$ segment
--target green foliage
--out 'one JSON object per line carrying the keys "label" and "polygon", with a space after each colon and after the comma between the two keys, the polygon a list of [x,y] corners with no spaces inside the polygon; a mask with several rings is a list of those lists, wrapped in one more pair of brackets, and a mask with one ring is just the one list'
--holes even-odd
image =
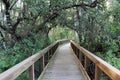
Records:
{"label": "green foliage", "polygon": [[[20,22],[15,32],[15,33],[19,34],[23,33],[24,34],[27,29],[31,28],[31,26],[41,25],[42,21],[43,22],[42,27],[46,27],[39,30],[38,34],[33,28],[37,27],[33,27],[28,37],[26,37],[20,41],[16,43],[13,47],[11,47],[6,50],[4,50],[1,46],[0,51],[0,73],[4,71],[23,60],[28,57],[32,55],[36,52],[39,51],[45,47],[50,43],[49,39],[52,41],[65,38],[72,39],[78,41],[78,37],[79,39],[80,45],[91,51],[102,58],[103,59],[117,68],[120,69],[120,3],[118,3],[118,1],[120,2],[120,0],[97,0],[101,2],[94,8],[85,7],[84,5],[76,8],[77,7],[72,7],[70,6],[73,5],[78,4],[82,2],[87,4],[89,5],[93,1],[95,0],[19,0],[21,1],[19,5],[17,7],[17,2],[14,7],[10,10],[11,23],[15,25],[15,22],[21,18]],[[1,24],[4,23],[6,28],[7,22],[8,21],[4,21],[4,17],[2,17],[4,13],[5,9],[3,9],[2,15],[0,15],[2,20]],[[25,75],[27,78],[27,72],[26,72],[17,79],[19,80],[25,80]],[[53,12],[59,15],[54,19],[50,20],[48,19],[50,18],[54,18]],[[2,47],[3,38],[4,37],[0,36],[0,40],[1,40],[0,44]],[[64,9],[64,7],[68,6],[72,8],[67,9]],[[17,0],[9,0],[10,2],[11,3],[15,3],[13,2]],[[49,29],[51,29],[49,34],[49,38],[48,39],[48,33],[47,33]],[[0,27],[0,32],[2,31],[4,32],[1,28]],[[22,18],[26,18],[23,21]],[[77,31],[78,35],[75,35]],[[12,39],[14,43],[14,41],[16,39]],[[2,2],[3,1],[0,1],[1,4]],[[2,3],[1,6],[4,5]],[[6,32],[10,32],[8,31],[4,31]],[[9,30],[9,28],[6,29]],[[11,36],[13,35],[12,33]]]}
{"label": "green foliage", "polygon": [[[49,45],[49,42],[50,44],[48,37],[47,39],[44,35],[40,34],[42,35],[37,34],[39,35],[31,36],[33,37],[28,37],[24,39],[18,43],[12,48],[7,49],[7,51],[5,51],[1,49],[0,54],[0,73],[8,69],[18,63],[22,61],[28,57],[34,54],[38,51],[39,51],[45,47]],[[15,80],[26,80],[28,79],[28,75],[26,71],[25,73],[24,73],[19,77]],[[34,35],[34,33],[31,34]],[[41,37],[39,37],[40,35]]]}
{"label": "green foliage", "polygon": [[51,41],[55,41],[61,39],[69,39],[73,40],[78,41],[78,36],[76,32],[68,28],[64,27],[62,27],[62,28],[57,26],[57,27],[52,29],[49,33],[49,36]]}
{"label": "green foliage", "polygon": [[120,69],[120,63],[119,65],[120,61],[120,54],[119,56],[120,52],[119,53],[120,45],[120,41],[116,40],[113,40],[109,41],[111,42],[107,41],[103,43],[103,48],[104,48],[103,52],[97,52],[98,57],[99,56],[110,64],[114,66],[119,69]]}
{"label": "green foliage", "polygon": [[[103,59],[112,65],[119,69],[120,69],[120,65],[119,67],[120,61],[119,63],[120,57],[120,41],[119,37],[120,33],[120,26],[119,22],[120,19],[119,10],[120,12],[119,7],[120,3],[119,3],[115,0],[108,0],[94,9],[93,8],[84,10],[82,9],[78,9],[81,11],[80,14],[80,19],[79,21],[80,25],[77,25],[77,29],[76,31],[78,32],[80,41],[80,45],[84,47],[94,53],[96,53]],[[108,4],[109,2],[109,5],[106,5],[106,3]]]}
{"label": "green foliage", "polygon": [[24,72],[19,76],[14,80],[29,80],[29,74],[28,70]]}

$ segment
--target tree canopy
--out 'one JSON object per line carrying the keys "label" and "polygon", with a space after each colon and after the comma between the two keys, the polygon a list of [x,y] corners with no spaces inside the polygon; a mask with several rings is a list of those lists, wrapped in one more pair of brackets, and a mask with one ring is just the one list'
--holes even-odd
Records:
{"label": "tree canopy", "polygon": [[[29,56],[48,45],[50,42],[50,33],[53,29],[57,30],[55,32],[61,33],[60,34],[56,36],[62,36],[59,38],[66,38],[66,36],[72,34],[72,32],[68,30],[68,28],[71,30],[75,31],[78,35],[79,40],[79,44],[84,47],[91,51],[105,60],[115,66],[119,69],[120,69],[120,63],[119,65],[120,59],[120,13],[120,0],[1,0],[0,3],[0,46],[1,46],[0,50],[0,55],[5,56],[3,55],[8,55],[0,59],[4,62],[0,62],[0,67],[2,67],[0,71],[1,72],[5,70],[11,66],[17,63],[23,59]],[[12,60],[11,62],[7,62],[14,57],[15,57],[14,64],[11,64]],[[76,35],[72,35],[68,38],[74,37]],[[65,29],[60,32],[61,27],[62,28]],[[56,29],[55,28],[59,26],[60,28]],[[24,53],[22,56],[19,54]],[[59,39],[57,38],[55,39],[51,39],[54,40]],[[9,59],[8,56],[12,56]],[[71,33],[67,33],[67,31],[69,32]],[[8,64],[10,65],[5,65]]]}

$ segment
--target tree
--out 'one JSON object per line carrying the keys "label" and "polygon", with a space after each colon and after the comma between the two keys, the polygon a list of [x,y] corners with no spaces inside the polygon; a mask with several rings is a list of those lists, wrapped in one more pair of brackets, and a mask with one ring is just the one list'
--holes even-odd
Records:
{"label": "tree", "polygon": [[[7,50],[5,49],[11,50],[11,54],[14,50],[19,51],[23,53],[23,51],[26,53],[30,51],[32,52],[37,47],[42,49],[44,47],[48,44],[49,44],[49,39],[48,35],[50,31],[51,30],[57,26],[59,26],[63,28],[67,27],[73,30],[78,33],[80,45],[95,53],[96,54],[103,53],[101,54],[110,53],[105,56],[110,55],[111,55],[115,57],[114,61],[119,59],[116,59],[120,51],[120,46],[119,48],[120,42],[119,43],[120,37],[120,22],[120,16],[119,11],[120,3],[118,3],[119,0],[68,0],[1,0],[0,3],[1,7],[0,8],[1,13],[0,16],[0,33],[1,47],[2,45],[7,52]],[[20,47],[23,46],[28,46],[27,50],[26,50]],[[62,38],[63,37],[67,37],[65,35],[61,33]],[[111,6],[106,4],[108,4],[109,3],[113,5]],[[42,42],[40,44],[39,40],[40,41]],[[29,51],[28,47],[29,48],[31,49]],[[106,59],[104,60],[108,60],[110,59]],[[16,57],[16,54],[12,54],[15,55]],[[64,31],[62,32],[67,32],[65,31]],[[109,50],[112,49],[112,51]]]}

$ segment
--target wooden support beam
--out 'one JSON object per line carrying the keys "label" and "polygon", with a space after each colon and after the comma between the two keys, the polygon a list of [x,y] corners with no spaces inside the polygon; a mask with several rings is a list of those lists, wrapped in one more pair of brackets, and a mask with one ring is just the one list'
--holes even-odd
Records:
{"label": "wooden support beam", "polygon": [[84,66],[86,72],[87,72],[88,64],[88,59],[85,55]]}
{"label": "wooden support beam", "polygon": [[34,64],[30,66],[29,69],[29,80],[34,80]]}
{"label": "wooden support beam", "polygon": [[53,54],[53,49],[51,47],[51,58]]}
{"label": "wooden support beam", "polygon": [[76,47],[76,55],[79,60],[79,51]]}
{"label": "wooden support beam", "polygon": [[50,59],[52,56],[52,50],[50,49],[49,53],[50,51]]}
{"label": "wooden support beam", "polygon": [[49,49],[48,56],[49,61],[50,59],[51,53]]}
{"label": "wooden support beam", "polygon": [[49,52],[48,50],[47,57],[48,62],[49,60]]}
{"label": "wooden support beam", "polygon": [[77,57],[77,48],[75,46],[75,53]]}
{"label": "wooden support beam", "polygon": [[96,64],[95,67],[95,79],[93,80],[100,80],[100,70],[98,66]]}
{"label": "wooden support beam", "polygon": [[77,48],[75,46],[75,53],[77,57]]}
{"label": "wooden support beam", "polygon": [[45,66],[44,57],[44,55],[43,55],[40,60],[40,67],[41,71],[43,71]]}
{"label": "wooden support beam", "polygon": [[77,48],[77,56],[79,60],[79,50]]}
{"label": "wooden support beam", "polygon": [[82,61],[82,54],[79,50],[79,59],[81,63]]}

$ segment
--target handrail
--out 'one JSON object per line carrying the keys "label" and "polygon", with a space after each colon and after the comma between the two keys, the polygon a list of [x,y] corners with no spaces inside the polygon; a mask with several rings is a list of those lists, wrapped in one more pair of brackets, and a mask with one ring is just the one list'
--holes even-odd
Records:
{"label": "handrail", "polygon": [[63,40],[58,40],[59,42],[59,44],[63,44],[71,41],[68,39],[61,39]]}
{"label": "handrail", "polygon": [[[85,70],[87,71],[88,63],[88,59],[92,61],[94,64],[95,62],[95,79],[93,80],[99,80],[100,74],[100,70],[101,70],[106,74],[113,80],[120,80],[120,71],[114,67],[103,60],[92,53],[80,46],[74,42],[73,41],[69,41],[71,42],[71,46],[73,50],[81,62],[82,62],[82,55],[83,54],[85,56],[84,65]],[[79,53],[83,53],[81,54]]]}
{"label": "handrail", "polygon": [[34,63],[40,59],[41,59],[41,69],[43,72],[45,65],[45,61],[44,57],[46,54],[48,59],[49,59],[53,56],[55,51],[59,45],[60,44],[62,43],[60,42],[64,42],[67,40],[60,40],[58,41],[57,41],[46,48],[39,52],[33,55],[21,62],[11,68],[4,72],[0,74],[0,80],[12,80],[16,79],[19,75],[23,73],[24,71],[29,70],[29,80],[34,80]]}

